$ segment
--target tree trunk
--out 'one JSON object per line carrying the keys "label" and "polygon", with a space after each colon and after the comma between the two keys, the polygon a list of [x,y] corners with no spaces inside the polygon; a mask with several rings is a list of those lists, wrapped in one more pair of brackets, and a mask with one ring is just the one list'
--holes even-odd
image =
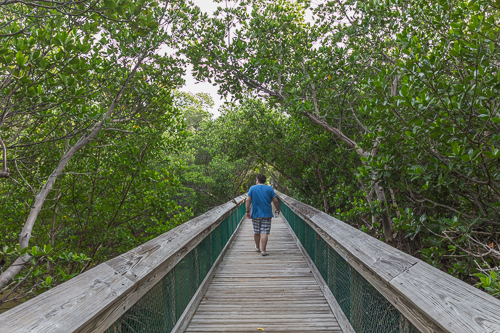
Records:
{"label": "tree trunk", "polygon": [[[327,123],[308,112],[304,112],[305,116],[309,118],[313,122],[324,128],[327,131],[333,134],[337,138],[346,144],[350,149],[355,149],[360,157],[376,156],[378,152],[380,141],[380,137],[377,137],[373,148],[370,154],[358,146],[356,142],[352,140],[343,133],[340,130],[329,125]],[[372,175],[372,184],[381,208],[382,210],[382,223],[383,231],[386,242],[390,245],[394,245],[393,235],[392,221],[389,214],[384,190],[376,180],[376,175]]]}
{"label": "tree trunk", "polygon": [[378,182],[373,181],[373,187],[377,196],[379,202],[382,209],[382,223],[384,236],[386,241],[389,245],[394,246],[393,234],[392,221],[390,218],[385,195],[384,189],[380,186]]}
{"label": "tree trunk", "polygon": [[395,209],[396,215],[399,219],[400,217],[399,207],[398,207],[394,192],[390,186],[389,187],[389,191],[391,195],[391,199],[394,207]]}
{"label": "tree trunk", "polygon": [[319,167],[319,159],[317,154],[315,154],[316,162],[317,163],[316,170],[318,180],[319,180],[322,197],[323,202],[323,206],[324,212],[328,214],[329,209],[330,207],[328,203],[327,196],[327,190],[324,184],[323,176]]}
{"label": "tree trunk", "polygon": [[[77,143],[68,150],[63,156],[55,169],[49,177],[38,194],[35,197],[34,203],[32,207],[19,237],[20,250],[28,247],[31,234],[37,218],[47,197],[51,191],[59,175],[61,175],[65,167],[76,153],[82,149],[96,137],[112,114],[117,104],[120,100],[131,79],[137,71],[145,57],[143,55],[138,61],[124,83],[101,120],[92,127],[89,134],[80,138]],[[21,271],[25,264],[29,262],[30,256],[26,253],[23,257],[18,257],[12,265],[0,275],[0,289],[6,285]]]}
{"label": "tree trunk", "polygon": [[[61,198],[62,198],[62,194],[59,194],[54,204],[53,213],[50,226],[49,243],[54,250],[55,246],[55,240],[56,232],[55,225],[58,207],[58,204]],[[48,260],[47,264],[47,268],[49,272],[52,272],[54,268],[54,263]]]}
{"label": "tree trunk", "polygon": [[2,149],[2,167],[0,171],[0,178],[8,178],[10,175],[9,170],[7,167],[7,160],[6,147],[0,135],[0,145]]}

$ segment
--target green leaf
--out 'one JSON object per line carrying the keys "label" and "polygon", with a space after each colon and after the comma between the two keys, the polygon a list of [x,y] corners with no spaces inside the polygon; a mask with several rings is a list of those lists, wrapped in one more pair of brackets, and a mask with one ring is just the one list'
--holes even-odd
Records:
{"label": "green leaf", "polygon": [[493,159],[497,157],[491,152],[489,151],[483,151],[483,154],[488,158]]}
{"label": "green leaf", "polygon": [[23,66],[25,62],[25,58],[22,53],[21,51],[18,51],[16,55],[16,61],[18,66]]}
{"label": "green leaf", "polygon": [[36,257],[37,255],[38,257],[39,252],[39,248],[37,246],[33,246],[31,250],[32,255]]}

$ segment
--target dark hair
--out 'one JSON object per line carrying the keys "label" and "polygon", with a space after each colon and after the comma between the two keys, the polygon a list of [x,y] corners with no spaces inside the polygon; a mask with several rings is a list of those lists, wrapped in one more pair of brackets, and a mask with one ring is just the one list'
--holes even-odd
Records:
{"label": "dark hair", "polygon": [[266,180],[266,176],[262,174],[258,174],[257,177],[256,177],[259,182],[259,183],[264,184],[265,184]]}

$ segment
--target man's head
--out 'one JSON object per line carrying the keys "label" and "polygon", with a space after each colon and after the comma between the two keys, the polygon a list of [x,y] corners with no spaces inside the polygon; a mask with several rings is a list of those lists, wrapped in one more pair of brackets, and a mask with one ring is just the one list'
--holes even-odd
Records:
{"label": "man's head", "polygon": [[266,176],[262,174],[258,174],[260,175],[257,175],[256,180],[258,183],[265,184],[266,180]]}

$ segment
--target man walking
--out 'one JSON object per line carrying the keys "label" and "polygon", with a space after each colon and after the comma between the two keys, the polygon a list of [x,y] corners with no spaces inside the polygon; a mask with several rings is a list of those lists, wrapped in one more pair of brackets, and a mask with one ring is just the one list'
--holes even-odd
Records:
{"label": "man walking", "polygon": [[[279,203],[272,187],[265,185],[266,179],[265,175],[259,174],[256,179],[256,185],[252,186],[249,191],[246,200],[246,216],[249,220],[251,217],[254,230],[255,251],[260,252],[262,256],[267,256],[266,248],[271,226],[271,219],[273,216],[271,202],[273,202],[279,215],[280,211]],[[250,214],[250,205],[252,206]]]}

